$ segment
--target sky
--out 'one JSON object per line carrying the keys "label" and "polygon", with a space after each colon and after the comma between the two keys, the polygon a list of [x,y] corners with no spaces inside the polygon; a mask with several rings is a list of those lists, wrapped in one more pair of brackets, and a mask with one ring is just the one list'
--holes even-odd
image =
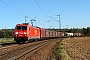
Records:
{"label": "sky", "polygon": [[[30,22],[29,23],[31,26],[31,21],[29,20],[37,20],[33,22],[34,27],[35,26],[38,26],[42,28],[59,28],[59,22],[56,21],[59,21],[59,16],[56,16],[60,14],[61,28],[61,29],[66,28],[67,28],[68,25],[68,28],[77,28],[90,27],[90,0],[0,0],[0,29],[5,29],[3,28],[10,29],[15,28],[15,25],[18,24],[25,23],[25,15],[26,17],[26,22]],[[49,21],[51,22],[48,22]]]}

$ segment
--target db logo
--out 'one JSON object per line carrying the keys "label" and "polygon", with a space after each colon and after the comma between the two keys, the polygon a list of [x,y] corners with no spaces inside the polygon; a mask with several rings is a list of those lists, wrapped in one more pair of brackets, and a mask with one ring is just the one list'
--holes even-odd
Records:
{"label": "db logo", "polygon": [[37,34],[37,30],[35,30],[35,37]]}

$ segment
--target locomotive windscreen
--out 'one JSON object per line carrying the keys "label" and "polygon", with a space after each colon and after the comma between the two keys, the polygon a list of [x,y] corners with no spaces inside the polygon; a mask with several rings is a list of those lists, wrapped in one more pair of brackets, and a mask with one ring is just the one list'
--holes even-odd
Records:
{"label": "locomotive windscreen", "polygon": [[27,30],[27,26],[18,26],[17,25],[16,30]]}

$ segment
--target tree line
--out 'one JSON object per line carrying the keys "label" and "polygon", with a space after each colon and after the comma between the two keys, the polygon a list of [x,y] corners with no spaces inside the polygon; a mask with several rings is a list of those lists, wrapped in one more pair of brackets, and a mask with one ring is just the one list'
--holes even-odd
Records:
{"label": "tree line", "polygon": [[[90,36],[90,27],[84,28],[84,27],[80,29],[78,28],[65,29],[48,29],[51,30],[60,31],[66,33],[80,33],[84,36]],[[13,38],[14,36],[14,29],[1,29],[0,32],[0,38]]]}
{"label": "tree line", "polygon": [[1,29],[0,32],[0,38],[13,38],[14,36],[14,30],[13,29],[11,30],[5,29]]}

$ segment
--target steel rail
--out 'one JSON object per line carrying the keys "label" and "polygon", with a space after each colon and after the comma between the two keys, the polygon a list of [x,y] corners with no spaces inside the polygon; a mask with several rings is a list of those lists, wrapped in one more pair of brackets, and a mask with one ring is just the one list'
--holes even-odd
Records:
{"label": "steel rail", "polygon": [[19,55],[13,57],[8,60],[26,60],[28,58],[28,54],[30,56],[35,53],[35,52],[39,50],[45,46],[51,43],[53,40],[51,40],[47,42],[44,42],[36,46],[31,49],[30,49],[23,53]]}

